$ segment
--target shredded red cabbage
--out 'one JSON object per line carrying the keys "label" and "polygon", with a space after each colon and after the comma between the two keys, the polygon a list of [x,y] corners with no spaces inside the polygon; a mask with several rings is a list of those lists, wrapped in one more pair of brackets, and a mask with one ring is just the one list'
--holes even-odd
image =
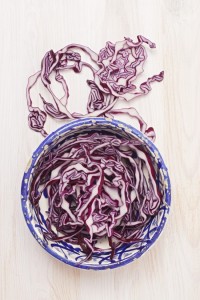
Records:
{"label": "shredded red cabbage", "polygon": [[[56,146],[47,150],[38,160],[34,170],[32,182],[30,184],[30,199],[36,211],[38,219],[40,220],[40,210],[41,201],[48,201],[48,210],[46,214],[46,221],[47,231],[43,234],[47,240],[68,242],[79,245],[86,254],[86,259],[90,258],[94,252],[103,251],[98,245],[98,241],[103,238],[107,239],[111,252],[111,259],[113,259],[116,248],[125,243],[132,243],[140,241],[142,232],[145,226],[157,212],[162,200],[162,192],[156,181],[156,172],[153,160],[142,142],[135,138],[121,137],[108,132],[84,132],[65,139]],[[42,198],[42,194],[47,194],[47,199]]]}
{"label": "shredded red cabbage", "polygon": [[[71,44],[56,52],[51,50],[46,53],[41,64],[41,70],[36,73],[29,78],[27,88],[27,103],[30,114],[28,118],[30,128],[41,133],[45,137],[47,134],[44,127],[47,115],[56,119],[69,120],[84,117],[90,117],[107,116],[107,114],[117,113],[113,109],[116,103],[122,99],[129,101],[138,96],[147,94],[151,89],[151,83],[156,81],[159,82],[163,80],[164,75],[163,71],[158,74],[151,77],[137,87],[134,83],[135,79],[143,72],[143,65],[147,58],[147,54],[144,46],[145,42],[151,48],[156,48],[155,44],[141,35],[137,36],[137,42],[133,42],[130,38],[126,38],[122,41],[115,43],[107,42],[105,47],[98,54],[89,48],[78,44]],[[87,107],[87,114],[85,115],[76,112],[70,113],[67,107],[69,95],[69,91],[67,83],[61,72],[65,70],[71,70],[79,74],[84,66],[89,68],[92,73],[93,79],[86,81],[90,88],[90,92]],[[44,111],[37,107],[34,107],[31,97],[31,90],[39,79],[41,80],[53,101],[52,103],[40,95],[42,102]],[[64,93],[62,98],[58,98],[55,94],[52,89],[50,78],[50,74],[54,74],[56,80],[62,87]],[[84,51],[95,65],[95,68],[89,63],[82,61],[80,53],[76,50]],[[152,127],[150,137],[154,138],[155,134]],[[138,119],[138,113],[136,112],[137,117]]]}
{"label": "shredded red cabbage", "polygon": [[[111,249],[111,259],[113,259],[116,248],[125,243],[132,243],[140,241],[144,228],[157,213],[162,201],[163,193],[157,182],[157,171],[150,154],[142,142],[132,137],[116,135],[110,132],[90,132],[86,131],[65,139],[56,146],[44,152],[38,160],[34,169],[33,178],[30,184],[30,200],[36,212],[38,218],[41,222],[41,203],[45,201],[44,196],[48,202],[48,209],[45,214],[47,231],[43,232],[45,239],[53,241],[61,241],[79,245],[86,254],[86,260],[90,258],[94,252],[103,251],[98,242],[102,239],[107,239],[108,245]],[[147,54],[143,44],[147,44],[150,48],[155,48],[155,44],[139,34],[135,43],[129,37],[117,43],[107,42],[105,47],[98,54],[89,48],[78,44],[71,44],[56,52],[51,50],[46,53],[41,64],[41,70],[29,77],[27,88],[27,101],[29,112],[28,120],[30,128],[47,137],[47,133],[44,128],[47,116],[62,120],[70,120],[85,117],[95,117],[104,116],[112,118],[117,114],[128,114],[139,122],[140,130],[151,140],[155,141],[155,133],[152,127],[148,128],[146,123],[133,107],[118,109],[114,105],[123,99],[129,101],[138,96],[147,94],[151,89],[151,83],[163,81],[164,71],[152,76],[138,86],[134,82],[143,71],[143,66],[147,58]],[[83,67],[90,68],[93,78],[87,81],[90,91],[87,104],[87,114],[84,115],[78,112],[71,113],[68,109],[69,89],[66,81],[62,73],[66,70],[71,70],[77,73],[81,72]],[[40,94],[43,109],[34,106],[31,96],[31,90],[40,79],[51,98],[47,99]],[[51,80],[52,74],[63,90],[63,97],[57,97],[52,89]],[[90,59],[91,63],[82,61],[80,50],[86,53]]]}

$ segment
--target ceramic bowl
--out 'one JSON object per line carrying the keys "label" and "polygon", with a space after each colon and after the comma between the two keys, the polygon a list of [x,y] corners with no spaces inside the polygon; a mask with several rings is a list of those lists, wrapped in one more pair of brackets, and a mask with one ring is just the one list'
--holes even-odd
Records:
{"label": "ceramic bowl", "polygon": [[[33,154],[28,164],[22,180],[21,193],[21,200],[23,213],[28,227],[30,231],[39,244],[50,254],[61,261],[71,266],[86,269],[101,270],[120,267],[129,263],[137,259],[145,253],[155,242],[161,233],[164,227],[170,210],[171,198],[170,181],[167,169],[163,160],[157,148],[148,138],[135,128],[120,121],[101,118],[86,118],[70,122],[49,135],[38,147]],[[40,155],[51,146],[58,143],[60,139],[66,138],[73,135],[74,132],[81,132],[84,130],[105,130],[109,130],[120,133],[126,133],[134,137],[143,142],[151,155],[156,167],[156,171],[159,176],[159,183],[164,191],[164,198],[158,212],[146,226],[143,231],[142,240],[136,244],[125,244],[117,248],[115,256],[113,261],[110,260],[110,251],[106,250],[98,254],[97,253],[93,254],[92,259],[80,264],[80,262],[85,256],[85,255],[79,246],[64,242],[56,242],[46,241],[43,237],[43,232],[46,228],[44,218],[42,224],[39,223],[35,212],[29,199],[29,186],[32,179],[34,168]]]}

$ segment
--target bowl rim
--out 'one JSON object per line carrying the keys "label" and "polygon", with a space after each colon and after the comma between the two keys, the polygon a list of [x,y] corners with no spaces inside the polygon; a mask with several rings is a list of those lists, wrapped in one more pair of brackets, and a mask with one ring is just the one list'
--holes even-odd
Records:
{"label": "bowl rim", "polygon": [[[54,257],[63,262],[69,265],[77,268],[86,269],[99,270],[112,269],[124,266],[129,263],[137,259],[147,252],[159,237],[165,225],[170,211],[171,201],[171,185],[168,170],[159,151],[155,145],[141,132],[132,126],[125,123],[121,121],[114,119],[110,119],[101,117],[93,117],[89,118],[84,118],[69,122],[60,127],[47,136],[40,144],[33,153],[31,158],[28,163],[27,167],[24,173],[21,186],[21,201],[22,211],[27,225],[30,231],[39,244],[50,254]],[[160,225],[153,236],[147,244],[142,251],[139,252],[135,255],[123,260],[120,262],[115,262],[108,265],[77,264],[70,260],[62,257],[62,258],[49,247],[44,247],[38,237],[34,227],[29,220],[28,209],[27,211],[28,189],[28,183],[31,173],[31,172],[38,157],[44,150],[45,146],[50,144],[54,139],[58,137],[62,134],[72,129],[77,126],[88,125],[94,125],[92,124],[101,125],[113,125],[118,128],[123,129],[128,132],[136,136],[147,144],[149,148],[157,157],[161,166],[164,171],[165,193],[165,201],[167,205],[167,209],[163,215],[161,224]]]}

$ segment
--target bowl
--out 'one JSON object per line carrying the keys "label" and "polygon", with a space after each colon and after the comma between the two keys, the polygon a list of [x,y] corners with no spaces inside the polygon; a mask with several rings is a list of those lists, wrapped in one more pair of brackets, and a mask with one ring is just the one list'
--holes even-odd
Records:
{"label": "bowl", "polygon": [[[23,177],[21,188],[21,199],[22,209],[26,223],[30,231],[39,244],[51,255],[63,262],[74,267],[85,269],[101,270],[117,268],[125,265],[141,257],[155,242],[160,235],[164,227],[170,210],[171,200],[171,196],[170,181],[167,168],[156,146],[143,134],[135,128],[120,121],[103,118],[84,118],[69,123],[61,127],[47,137],[34,152],[28,164]],[[90,260],[80,263],[83,259],[85,255],[80,247],[66,242],[53,242],[45,239],[43,233],[46,227],[44,218],[42,215],[42,222],[39,222],[35,210],[30,201],[29,196],[29,187],[32,179],[32,175],[38,159],[48,148],[59,144],[60,139],[65,139],[77,132],[90,131],[98,131],[100,130],[116,132],[121,135],[125,134],[125,133],[136,138],[143,143],[153,159],[156,166],[156,172],[160,174],[159,185],[161,185],[164,192],[163,200],[158,212],[145,227],[142,234],[142,241],[136,243],[124,244],[116,249],[114,260],[110,260],[110,251],[106,250],[102,252],[93,254]]]}

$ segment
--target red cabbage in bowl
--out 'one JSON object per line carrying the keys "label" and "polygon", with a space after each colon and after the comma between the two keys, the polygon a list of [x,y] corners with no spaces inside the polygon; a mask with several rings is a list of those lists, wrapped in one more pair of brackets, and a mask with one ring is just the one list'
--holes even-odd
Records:
{"label": "red cabbage in bowl", "polygon": [[116,249],[124,244],[141,242],[143,230],[159,211],[160,206],[163,202],[164,189],[158,179],[160,175],[152,155],[146,146],[144,142],[133,136],[128,132],[93,126],[89,129],[81,129],[56,140],[37,160],[29,187],[29,197],[38,218],[42,224],[41,214],[45,220],[46,229],[43,233],[44,239],[56,242],[65,242],[78,245],[86,255],[84,260],[90,259],[94,253],[99,253],[107,248],[110,252],[110,260],[114,259]]}

